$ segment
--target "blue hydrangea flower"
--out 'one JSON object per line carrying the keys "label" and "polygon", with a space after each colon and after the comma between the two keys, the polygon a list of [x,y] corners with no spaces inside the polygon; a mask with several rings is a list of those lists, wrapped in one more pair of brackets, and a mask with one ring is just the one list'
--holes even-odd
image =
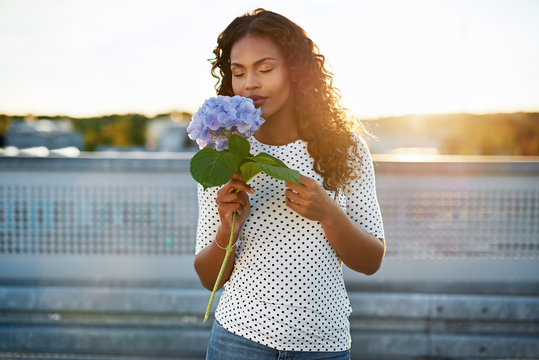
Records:
{"label": "blue hydrangea flower", "polygon": [[228,148],[228,138],[231,134],[235,134],[247,138],[253,135],[265,121],[261,116],[261,110],[254,107],[252,99],[239,96],[232,97],[219,95],[219,96],[207,99],[200,108],[193,116],[191,121],[187,129],[188,134],[191,139],[196,141],[201,149],[206,147],[211,144],[215,145],[216,150],[220,151]]}

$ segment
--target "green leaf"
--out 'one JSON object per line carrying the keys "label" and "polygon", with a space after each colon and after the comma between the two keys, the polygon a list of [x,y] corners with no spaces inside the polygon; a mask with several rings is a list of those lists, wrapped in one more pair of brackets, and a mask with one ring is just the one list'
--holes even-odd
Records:
{"label": "green leaf", "polygon": [[250,150],[250,145],[248,141],[244,138],[237,135],[233,134],[229,136],[228,144],[228,148],[230,152],[234,154],[239,162],[240,162],[248,155]]}
{"label": "green leaf", "polygon": [[248,161],[240,165],[240,171],[244,180],[245,184],[246,183],[250,180],[261,171],[261,170],[257,163],[250,161]]}
{"label": "green leaf", "polygon": [[220,151],[210,148],[200,150],[197,154],[195,154],[190,162],[190,170],[192,177],[206,189],[212,187],[222,185],[231,179],[235,172],[237,172],[239,163],[234,154],[224,151]]}
{"label": "green leaf", "polygon": [[266,153],[261,152],[255,156],[247,156],[247,158],[251,160],[261,164],[266,164],[281,167],[287,167],[281,160]]}
{"label": "green leaf", "polygon": [[296,184],[300,185],[300,175],[298,171],[284,167],[265,164],[263,163],[257,163],[258,166],[264,173],[277,179],[296,183]]}

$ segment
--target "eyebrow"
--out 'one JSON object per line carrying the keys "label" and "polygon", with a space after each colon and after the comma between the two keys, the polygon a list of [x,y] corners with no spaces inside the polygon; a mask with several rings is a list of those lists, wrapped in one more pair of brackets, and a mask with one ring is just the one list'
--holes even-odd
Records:
{"label": "eyebrow", "polygon": [[[271,57],[264,57],[264,58],[257,60],[254,64],[255,66],[260,64],[261,63],[268,60],[272,60],[276,61],[278,59]],[[245,66],[241,64],[237,63],[231,63],[230,66],[235,66],[244,68]]]}

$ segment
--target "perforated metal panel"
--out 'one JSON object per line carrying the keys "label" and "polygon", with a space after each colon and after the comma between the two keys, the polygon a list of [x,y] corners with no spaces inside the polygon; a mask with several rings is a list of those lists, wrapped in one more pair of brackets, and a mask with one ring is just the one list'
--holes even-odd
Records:
{"label": "perforated metal panel", "polygon": [[153,255],[173,255],[193,253],[196,222],[198,212],[196,194],[192,188],[150,186],[146,187],[103,186],[29,185],[9,185],[0,187],[0,254],[98,254],[131,255],[136,254]]}
{"label": "perforated metal panel", "polygon": [[[112,255],[193,255],[198,211],[195,184],[188,172],[188,159],[170,158],[122,159],[0,158],[0,255],[20,254],[37,255],[41,254]],[[475,164],[456,161],[452,163],[376,163],[377,190],[384,222],[388,258],[405,259],[539,259],[539,162],[479,162]]]}
{"label": "perforated metal panel", "polygon": [[388,244],[386,256],[415,259],[535,259],[539,258],[539,191],[531,189],[513,190],[485,190],[461,191],[380,189],[379,194]]}
{"label": "perforated metal panel", "polygon": [[[197,213],[196,193],[190,188],[170,188],[154,187],[128,188],[116,186],[105,187],[8,185],[0,187],[0,254],[168,254],[172,255],[189,254],[193,252]],[[539,259],[539,192],[533,190],[511,191],[406,191],[391,189],[380,189],[379,196],[388,243],[387,256],[420,259],[452,258],[527,259]]]}

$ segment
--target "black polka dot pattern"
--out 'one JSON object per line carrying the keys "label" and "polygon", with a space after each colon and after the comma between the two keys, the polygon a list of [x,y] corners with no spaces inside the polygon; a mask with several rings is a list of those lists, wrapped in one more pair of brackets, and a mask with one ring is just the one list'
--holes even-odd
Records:
{"label": "black polka dot pattern", "polygon": [[[285,183],[260,173],[248,183],[257,190],[250,198],[251,212],[240,232],[233,272],[225,285],[216,313],[216,318],[223,327],[236,334],[259,343],[279,350],[296,351],[343,351],[350,347],[349,317],[351,310],[343,279],[340,260],[327,239],[320,223],[301,217],[285,205]],[[384,238],[382,220],[375,192],[375,182],[371,156],[367,146],[361,139],[358,143],[358,157],[356,164],[360,169],[360,176],[336,197],[334,193],[328,192],[359,227],[379,238]],[[315,180],[322,184],[322,177],[313,171],[313,160],[308,153],[306,141],[300,140],[281,146],[272,146],[261,143],[251,136],[252,153],[266,152],[282,160],[286,165]],[[205,191],[199,185],[199,219],[197,233],[196,252],[209,245],[216,236],[219,220],[215,198],[218,188],[212,188]]]}

